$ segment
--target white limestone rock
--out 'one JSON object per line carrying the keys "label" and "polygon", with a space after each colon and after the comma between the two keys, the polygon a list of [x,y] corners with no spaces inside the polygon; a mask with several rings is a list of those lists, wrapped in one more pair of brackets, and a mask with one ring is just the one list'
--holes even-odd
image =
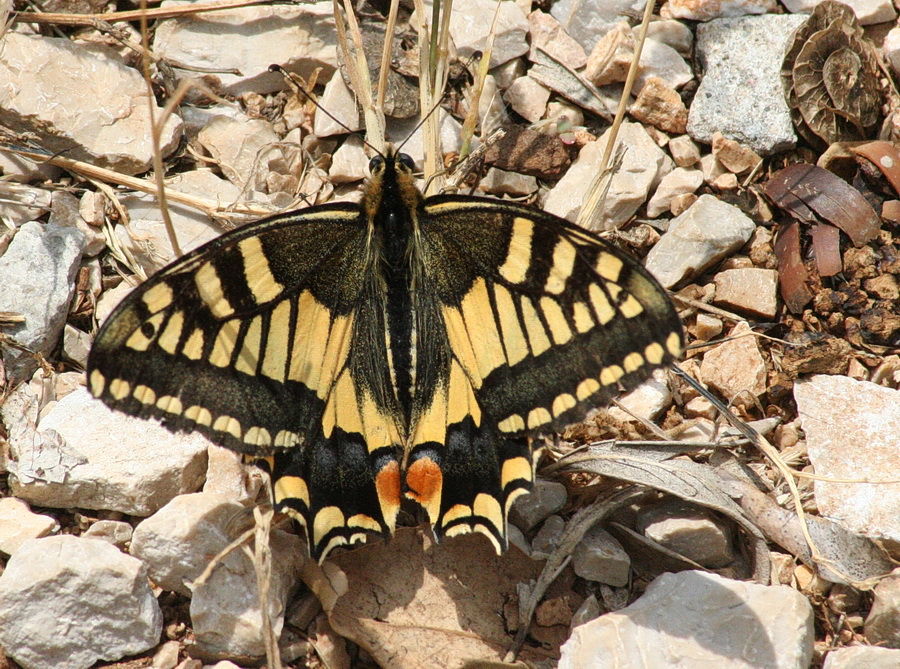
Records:
{"label": "white limestone rock", "polygon": [[46,515],[33,513],[30,509],[28,503],[15,497],[5,497],[0,500],[0,552],[10,555],[14,555],[24,542],[33,539],[44,537],[57,530],[59,526],[55,519]]}
{"label": "white limestone rock", "polygon": [[124,554],[105,541],[62,535],[26,541],[9,561],[0,579],[0,643],[6,652],[26,669],[87,669],[99,660],[114,661],[125,656],[145,652],[158,644],[164,616],[150,589],[145,568],[139,560]]}

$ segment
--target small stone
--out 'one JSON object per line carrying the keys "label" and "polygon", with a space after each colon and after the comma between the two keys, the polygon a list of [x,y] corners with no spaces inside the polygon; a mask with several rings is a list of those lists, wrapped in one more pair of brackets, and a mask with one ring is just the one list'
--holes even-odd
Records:
{"label": "small stone", "polygon": [[91,336],[87,333],[74,327],[67,323],[64,328],[63,335],[63,352],[67,358],[79,364],[83,367],[86,367],[88,353],[92,342]]}
{"label": "small stone", "polygon": [[[835,375],[822,374],[794,382],[794,394],[810,460],[817,475],[828,479],[814,482],[815,499],[820,513],[838,522],[850,531],[881,540],[900,541],[900,483],[876,483],[891,477],[896,457],[896,435],[900,434],[900,390]],[[849,483],[838,483],[839,479],[853,481]],[[865,479],[874,483],[856,483]]]}
{"label": "small stone", "polygon": [[667,86],[673,89],[678,89],[693,79],[693,70],[675,49],[667,45],[648,38],[645,42],[641,54],[639,73],[635,82],[635,91],[641,91],[650,77],[657,77],[664,81]]}
{"label": "small stone", "polygon": [[15,554],[24,541],[46,536],[60,529],[57,521],[52,517],[31,512],[28,503],[15,497],[5,497],[0,500],[0,552],[10,555]]}
{"label": "small stone", "polygon": [[684,405],[685,416],[689,418],[700,418],[713,419],[717,415],[718,410],[709,400],[702,396],[698,396],[693,398]]}
{"label": "small stone", "polygon": [[713,19],[736,17],[755,14],[767,14],[773,12],[776,6],[775,0],[670,0],[669,5],[671,16],[675,18],[699,21],[709,21]]}
{"label": "small stone", "polygon": [[821,669],[896,669],[900,664],[900,650],[870,646],[853,646],[840,648],[828,651]]}
{"label": "small stone", "polygon": [[[261,6],[236,8],[212,12],[182,15],[178,18],[161,20],[154,30],[153,53],[174,62],[202,68],[214,68],[226,94],[237,96],[250,91],[263,95],[286,88],[283,76],[268,69],[273,62],[307,79],[317,67],[322,69],[326,78],[337,68],[337,35],[332,6],[321,3],[308,3],[299,6],[285,7]],[[225,71],[236,70],[239,74]]]}
{"label": "small stone", "polygon": [[692,206],[698,200],[698,196],[694,193],[687,193],[675,196],[670,203],[670,213],[676,217],[680,216]]}
{"label": "small stone", "polygon": [[716,294],[715,303],[742,314],[766,320],[773,320],[777,311],[778,272],[774,270],[754,268],[731,269],[720,272],[715,276]]}
{"label": "small stone", "polygon": [[[339,71],[335,71],[327,84],[316,108],[313,129],[315,135],[321,138],[341,134],[345,134],[349,131],[355,132],[361,130],[363,126],[356,98]],[[321,110],[328,110],[327,114]]]}
{"label": "small stone", "polygon": [[178,663],[178,658],[180,650],[180,642],[172,640],[165,643],[155,652],[152,660],[151,669],[174,669]]}
{"label": "small stone", "polygon": [[254,501],[262,484],[262,478],[260,474],[254,474],[254,468],[245,467],[243,463],[243,457],[240,453],[209,442],[208,451],[208,466],[203,489],[203,493],[216,493],[227,497],[231,500],[243,504]]}
{"label": "small stone", "polygon": [[146,564],[151,579],[160,587],[187,596],[191,595],[191,583],[197,579],[208,565],[210,560],[237,538],[235,531],[235,520],[244,510],[243,506],[221,495],[205,492],[177,496],[157,512],[143,521],[135,529],[130,553]]}
{"label": "small stone", "polygon": [[690,56],[692,51],[694,38],[693,33],[689,27],[681,21],[673,20],[652,20],[648,27],[647,37],[673,48],[682,56]]}
{"label": "small stone", "polygon": [[723,323],[720,319],[705,313],[698,313],[696,319],[696,323],[693,331],[694,337],[700,341],[708,341],[718,336],[723,331]]}
{"label": "small stone", "polygon": [[680,195],[692,194],[703,185],[703,176],[700,170],[677,167],[662,178],[654,194],[647,203],[647,216],[652,219],[657,217],[665,212],[669,211],[672,201]]}
{"label": "small stone", "polygon": [[749,239],[756,226],[752,220],[737,208],[721,201],[711,195],[702,195],[689,209],[669,223],[668,229],[649,253],[645,264],[647,268],[665,287],[670,288],[681,282],[689,280],[744,245]]}
{"label": "small stone", "polygon": [[512,84],[504,93],[504,99],[514,111],[531,123],[535,123],[543,117],[547,109],[547,104],[551,91],[530,77],[525,76],[517,79]]}
{"label": "small stone", "polygon": [[738,188],[739,182],[737,176],[732,173],[725,173],[720,175],[713,180],[711,184],[716,189],[721,191],[734,190]]}
{"label": "small stone", "polygon": [[618,23],[629,18],[624,15],[630,8],[624,8],[617,3],[612,3],[605,0],[586,0],[582,2],[575,0],[561,0],[552,4],[550,12],[562,25],[568,34],[581,44],[586,51],[590,51],[597,42],[599,36],[604,35]]}
{"label": "small stone", "polygon": [[123,550],[131,540],[133,533],[133,527],[128,523],[123,521],[107,520],[98,520],[91,525],[82,535],[82,537],[99,539],[107,542]]}
{"label": "small stone", "polygon": [[[623,123],[619,129],[618,140],[622,147],[627,147],[620,170],[613,175],[601,217],[587,225],[593,231],[616,229],[628,221],[646,200],[650,190],[673,166],[670,158],[661,150],[642,126],[636,123]],[[548,194],[543,207],[549,212],[573,221],[582,207],[584,196],[589,188],[609,137],[608,130],[596,141],[585,146],[572,166]]]}
{"label": "small stone", "polygon": [[531,543],[531,557],[534,559],[547,559],[553,551],[559,544],[559,540],[565,528],[565,521],[561,516],[555,515],[550,515],[543,523]]}
{"label": "small stone", "polygon": [[653,421],[670,406],[673,400],[673,394],[668,382],[668,376],[666,370],[654,370],[652,377],[636,388],[618,399],[618,403],[628,412],[616,406],[610,407],[608,411],[609,415],[621,421],[632,421],[636,420],[632,415],[648,420]]}
{"label": "small stone", "polygon": [[602,86],[625,81],[634,54],[635,44],[635,39],[631,28],[627,22],[620,22],[596,43],[588,58],[584,76],[595,85]]}
{"label": "small stone", "polygon": [[568,497],[566,488],[563,484],[538,478],[531,493],[517,498],[510,512],[510,522],[518,526],[523,532],[527,532],[539,523],[562,509],[566,504]]}
{"label": "small stone", "polygon": [[507,527],[508,540],[511,546],[516,546],[524,554],[531,557],[531,545],[521,530],[516,525],[509,523]]}
{"label": "small stone", "polygon": [[366,155],[362,137],[358,134],[347,137],[340,147],[334,153],[329,175],[333,183],[337,184],[360,181],[367,176],[370,159]]}
{"label": "small stone", "polygon": [[478,190],[498,196],[502,195],[521,196],[532,194],[539,190],[536,177],[491,167],[483,179],[479,182]]}
{"label": "small stone", "polygon": [[595,594],[590,594],[572,616],[570,626],[571,630],[580,625],[590,621],[596,618],[600,615],[601,611],[600,605]]}
{"label": "small stone", "polygon": [[725,342],[708,351],[704,355],[700,370],[701,380],[719,391],[730,400],[734,400],[739,404],[747,404],[752,401],[746,394],[747,390],[756,398],[766,392],[767,369],[755,337],[747,323],[742,321],[735,326],[730,334],[733,339]]}
{"label": "small stone", "polygon": [[701,158],[700,150],[696,143],[691,139],[689,135],[680,135],[669,140],[668,147],[669,151],[675,163],[679,167],[688,168],[697,164]]}
{"label": "small stone", "polygon": [[126,656],[145,652],[157,645],[162,631],[163,615],[150,589],[145,568],[138,559],[125,555],[105,541],[62,535],[26,541],[9,561],[0,579],[0,643],[7,654],[28,669],[86,669],[99,660],[114,661]]}
{"label": "small stone", "polygon": [[538,625],[549,627],[556,625],[562,625],[569,626],[572,619],[573,614],[565,598],[561,597],[556,597],[542,601],[535,610],[535,620]]}
{"label": "small stone", "polygon": [[886,59],[889,64],[891,69],[895,76],[900,76],[900,27],[894,27],[886,35],[883,42],[883,49]]}
{"label": "small stone", "polygon": [[495,68],[489,70],[489,76],[493,79],[500,90],[505,91],[518,79],[527,76],[527,63],[524,57],[519,57],[506,62]]}
{"label": "small stone", "polygon": [[636,521],[638,531],[657,543],[709,569],[723,568],[735,560],[735,554],[732,543],[732,532],[728,526],[707,509],[679,500],[668,499],[639,511]]}
{"label": "small stone", "polygon": [[601,527],[595,525],[584,536],[576,548],[573,554],[572,566],[575,573],[586,580],[603,583],[616,587],[623,587],[629,582],[630,568],[630,558],[620,543],[614,537]]}
{"label": "small stone", "polygon": [[[24,322],[3,327],[3,332],[27,349],[49,356],[57,344],[64,328],[69,305],[74,293],[74,284],[86,242],[84,234],[74,227],[28,222],[20,227],[0,259],[0,311],[10,311],[23,314]],[[4,345],[2,351],[8,381],[20,381],[29,378],[39,365],[32,352]]]}
{"label": "small stone", "polygon": [[712,148],[713,154],[726,169],[735,174],[745,174],[758,166],[762,159],[752,150],[731,139],[726,138],[720,132],[714,132],[712,140]]}
{"label": "small stone", "polygon": [[[13,182],[0,182],[0,217],[11,223],[13,227],[17,227],[29,221],[35,220],[42,216],[45,212],[50,209],[52,196],[51,191]],[[3,171],[4,177],[8,173]]]}
{"label": "small stone", "polygon": [[[190,615],[198,650],[205,653],[258,657],[265,655],[256,571],[250,557],[241,549],[230,552],[223,558],[206,582],[195,587],[190,606]],[[299,584],[299,572],[306,555],[306,547],[298,536],[279,530],[272,530],[270,540],[272,573],[268,602],[268,612],[276,639],[281,635],[287,603]]]}
{"label": "small stone", "polygon": [[51,212],[49,220],[50,225],[78,229],[85,237],[83,256],[94,257],[106,248],[106,240],[101,230],[94,226],[89,225],[82,217],[80,213],[81,205],[80,201],[70,193],[63,191],[57,191],[53,193],[51,204]]}
{"label": "small stone", "polygon": [[529,60],[535,60],[534,55],[538,47],[574,71],[583,67],[587,61],[587,56],[584,49],[578,42],[568,35],[558,21],[551,15],[539,10],[534,10],[528,16],[528,20],[530,44]]}
{"label": "small stone", "polygon": [[705,70],[703,79],[695,94],[689,113],[688,132],[697,142],[710,143],[716,131],[747,146],[762,156],[791,148],[797,143],[781,80],[781,64],[786,46],[796,28],[806,20],[806,16],[766,14],[762,16],[718,19],[697,26],[696,52]]}
{"label": "small stone", "polygon": [[713,184],[722,174],[728,174],[727,170],[713,154],[705,154],[700,160],[700,167],[704,177],[704,181],[708,184]]}
{"label": "small stone", "polygon": [[647,80],[629,111],[634,118],[669,133],[681,134],[685,132],[688,115],[688,111],[676,89],[669,87],[660,77],[650,76]]}
{"label": "small stone", "polygon": [[[803,595],[786,586],[767,586],[730,580],[716,575],[693,571],[665,573],[653,581],[638,600],[624,609],[603,615],[575,629],[570,639],[562,647],[558,669],[579,669],[585,667],[634,666],[651,667],[768,667],[789,668],[809,666],[813,655],[814,621],[812,607]],[[767,638],[767,643],[748,643],[748,638]]]}

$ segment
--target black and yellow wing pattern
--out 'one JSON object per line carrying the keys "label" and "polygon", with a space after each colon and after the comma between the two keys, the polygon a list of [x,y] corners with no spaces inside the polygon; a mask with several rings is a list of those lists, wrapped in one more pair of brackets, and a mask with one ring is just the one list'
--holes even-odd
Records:
{"label": "black and yellow wing pattern", "polygon": [[323,560],[333,548],[363,540],[370,532],[389,536],[406,499],[423,507],[437,538],[475,531],[485,534],[499,551],[506,548],[506,519],[512,501],[532,488],[533,468],[530,439],[581,419],[587,410],[636,385],[681,354],[684,335],[674,307],[659,284],[631,257],[571,223],[525,206],[466,196],[423,197],[413,184],[410,161],[401,153],[373,159],[373,172],[361,204],[332,204],[275,216],[233,231],[184,256],[149,279],[124,300],[98,331],[88,362],[89,390],[110,406],[136,416],[159,418],[170,430],[196,430],[233,450],[267,459],[272,469],[276,505],[302,524],[313,555]]}

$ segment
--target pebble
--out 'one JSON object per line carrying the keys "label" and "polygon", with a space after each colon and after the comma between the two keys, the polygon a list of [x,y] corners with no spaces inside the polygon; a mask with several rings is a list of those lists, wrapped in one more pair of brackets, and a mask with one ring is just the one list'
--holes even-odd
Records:
{"label": "pebble", "polygon": [[688,115],[688,111],[676,90],[658,77],[649,76],[629,111],[634,118],[669,133],[680,134],[685,132]]}
{"label": "pebble", "polygon": [[131,540],[133,535],[133,527],[128,523],[123,521],[109,520],[98,520],[92,524],[82,535],[82,537],[99,539],[108,542],[121,549],[125,548]]}
{"label": "pebble", "polygon": [[[252,561],[244,550],[236,549],[223,558],[206,582],[195,587],[190,606],[190,615],[198,650],[202,653],[257,657],[265,654],[257,577]],[[283,627],[285,610],[288,602],[299,586],[299,569],[306,557],[306,548],[298,536],[274,529],[270,537],[272,573],[268,604],[269,614],[275,636],[279,637]]]}
{"label": "pebble", "polygon": [[723,322],[719,318],[703,313],[698,313],[695,326],[693,332],[694,336],[700,341],[708,341],[718,336],[723,331]]}
{"label": "pebble", "polygon": [[[147,86],[137,69],[128,67],[109,51],[89,48],[68,39],[20,34],[9,30],[4,36],[3,50],[0,56],[0,79],[5,83],[0,92],[0,106],[4,111],[4,124],[14,132],[33,134],[42,147],[52,152],[64,151],[67,158],[86,161],[127,174],[137,174],[151,168],[152,154]],[[181,138],[182,124],[178,116],[172,114],[163,128],[160,138],[160,150],[165,157],[177,147]],[[154,111],[158,120],[163,110],[158,107]]]}
{"label": "pebble", "polygon": [[[201,486],[206,468],[207,440],[198,434],[174,435],[157,423],[132,417],[113,411],[94,399],[81,387],[60,400],[41,421],[39,432],[28,428],[26,415],[18,417],[10,431],[10,488],[14,495],[37,505],[58,508],[106,509],[141,516],[152,514],[178,494],[195,490]],[[9,425],[8,405],[3,406],[3,415]]]}
{"label": "pebble", "polygon": [[538,191],[538,183],[536,177],[491,167],[479,183],[478,189],[485,193],[496,195],[510,195],[516,197],[529,195]]}
{"label": "pebble", "polygon": [[105,541],[62,535],[26,541],[9,561],[0,579],[0,642],[6,652],[26,669],[87,669],[99,660],[114,661],[126,656],[145,652],[158,644],[164,618],[148,583],[146,570],[140,561],[123,553]]}
{"label": "pebble", "polygon": [[796,137],[783,91],[780,72],[784,50],[795,29],[807,19],[804,15],[769,15],[714,20],[697,26],[696,53],[705,70],[704,77],[695,95],[689,113],[687,132],[697,141],[710,144],[716,131],[749,147],[762,156],[791,148],[796,144]]}
{"label": "pebble", "polygon": [[737,208],[718,199],[712,195],[704,194],[687,211],[670,221],[668,228],[648,254],[645,266],[667,289],[691,279],[740,248],[748,241],[755,227],[754,222]]}
{"label": "pebble", "polygon": [[83,255],[87,257],[94,257],[106,248],[106,240],[101,230],[87,222],[81,215],[81,201],[70,193],[63,191],[55,191],[52,196],[49,224],[64,227],[77,228],[85,237]]}
{"label": "pebble", "polygon": [[601,612],[600,605],[595,594],[590,594],[579,607],[573,615],[570,623],[571,629],[597,618]]}
{"label": "pebble", "polygon": [[33,513],[30,509],[28,503],[15,497],[5,497],[0,500],[0,552],[13,556],[25,541],[46,536],[58,530],[59,526],[55,519],[46,515]]}
{"label": "pebble", "polygon": [[83,368],[86,366],[88,354],[92,342],[92,338],[89,334],[66,323],[63,333],[63,351],[66,358],[77,363]]}
{"label": "pebble", "polygon": [[748,15],[768,14],[774,11],[777,5],[776,0],[670,0],[668,4],[671,16],[675,18],[698,21],[709,21],[713,19],[737,17]]}
{"label": "pebble", "polygon": [[656,504],[643,508],[637,513],[636,524],[637,530],[658,544],[709,569],[722,568],[734,561],[735,555],[730,528],[709,510],[680,500],[668,499]]}
{"label": "pebble", "polygon": [[329,176],[333,183],[340,184],[360,181],[368,175],[368,167],[370,160],[366,154],[366,150],[361,135],[350,135],[333,154],[331,166],[329,170]]}
{"label": "pebble", "polygon": [[[349,131],[358,131],[364,128],[355,96],[345,81],[340,71],[336,71],[325,86],[324,91],[319,101],[320,107],[316,107],[313,129],[314,134],[320,138],[341,134],[345,134]],[[327,114],[321,110],[328,110]]]}
{"label": "pebble", "polygon": [[896,669],[900,664],[900,650],[861,645],[857,646],[839,648],[828,651],[821,669]]}
{"label": "pebble", "polygon": [[617,24],[598,41],[587,58],[584,76],[598,87],[625,81],[634,54],[635,44],[635,37],[628,23],[624,21]]}
{"label": "pebble", "polygon": [[691,167],[700,162],[701,156],[699,146],[686,134],[669,139],[668,149],[675,163],[679,167],[686,168]]}
{"label": "pebble", "polygon": [[203,489],[204,493],[217,493],[242,504],[249,503],[256,499],[257,493],[262,483],[262,475],[254,472],[253,468],[245,467],[242,461],[244,456],[234,451],[210,442],[208,446],[208,466]]}
{"label": "pebble", "polygon": [[552,515],[546,518],[531,543],[531,557],[534,559],[547,559],[558,545],[561,537],[565,528],[565,521],[560,515]]}
{"label": "pebble", "polygon": [[[672,161],[660,148],[640,124],[625,122],[619,128],[618,139],[622,147],[627,147],[621,167],[613,176],[601,215],[587,227],[594,231],[616,229],[628,221],[646,200],[650,191],[673,167]],[[575,220],[583,204],[583,200],[598,169],[609,135],[608,130],[597,140],[583,147],[576,161],[548,194],[543,207],[549,212],[570,220]]]}
{"label": "pebble", "polygon": [[[48,190],[13,182],[0,182],[0,216],[15,228],[29,221],[37,219],[50,209],[51,204],[52,192]],[[8,173],[4,172],[4,177]]]}
{"label": "pebble", "polygon": [[525,76],[516,79],[510,87],[505,90],[503,98],[513,110],[531,123],[535,123],[543,117],[547,109],[547,105],[550,95],[550,90],[530,77]]}
{"label": "pebble", "polygon": [[211,560],[241,533],[234,531],[235,522],[244,509],[242,505],[216,493],[201,492],[176,496],[157,512],[145,519],[135,528],[130,552],[146,564],[150,578],[160,587],[189,597],[191,592],[190,584],[198,578]]}
{"label": "pebble", "polygon": [[587,62],[587,55],[584,48],[565,31],[557,19],[551,15],[539,10],[534,10],[527,16],[530,43],[529,60],[535,60],[536,51],[540,48],[573,70],[581,69]]}
{"label": "pebble", "polygon": [[712,139],[712,148],[713,154],[726,169],[735,174],[745,174],[758,166],[762,159],[752,150],[731,139],[726,138],[720,132],[714,132]]}
{"label": "pebble", "polygon": [[632,415],[648,420],[654,420],[672,404],[673,394],[668,381],[668,375],[665,370],[659,369],[654,371],[652,376],[633,390],[618,398],[618,402],[627,412],[614,405],[607,409],[609,415],[620,421],[636,421]]}
{"label": "pebble", "polygon": [[[249,91],[263,95],[286,87],[282,75],[267,70],[275,62],[307,79],[316,68],[322,68],[325,77],[329,76],[337,67],[337,38],[333,7],[326,3],[309,3],[297,6],[254,6],[188,15],[160,21],[156,26],[152,48],[156,55],[189,66],[215,69],[226,94],[237,96]],[[242,74],[222,72],[233,68]]]}
{"label": "pebble", "polygon": [[606,34],[618,22],[629,19],[628,13],[633,12],[633,4],[630,0],[611,2],[607,0],[560,0],[552,4],[550,11],[551,15],[557,19],[569,35],[575,39],[589,53],[601,36]]}
{"label": "pebble", "polygon": [[665,19],[661,20],[652,20],[648,27],[647,36],[656,41],[669,46],[676,50],[682,56],[690,56],[693,48],[694,38],[692,30],[684,23],[678,20]]}
{"label": "pebble", "polygon": [[527,532],[544,520],[559,511],[565,506],[568,496],[564,484],[539,478],[535,482],[534,487],[531,493],[517,498],[510,512],[509,519],[511,523],[519,527],[520,531]]}
{"label": "pebble", "polygon": [[774,319],[777,309],[778,275],[777,270],[754,268],[727,269],[716,274],[714,279],[716,288],[714,303],[747,316],[770,321]]}
{"label": "pebble", "polygon": [[641,53],[640,66],[635,83],[635,91],[641,91],[650,77],[656,77],[663,80],[670,88],[677,89],[694,79],[692,68],[674,48],[649,38],[645,42]]}
{"label": "pebble", "polygon": [[900,572],[880,581],[873,591],[874,597],[872,607],[865,621],[865,634],[867,642],[873,645],[896,649],[900,649]]}
{"label": "pebble", "polygon": [[266,152],[266,146],[278,142],[279,138],[268,121],[260,118],[240,120],[225,116],[216,116],[198,133],[198,140],[218,164],[224,174],[232,183],[240,188],[247,186],[255,190],[263,190],[266,164],[269,158]]}
{"label": "pebble", "polygon": [[[70,302],[74,293],[74,284],[86,242],[84,234],[74,227],[28,222],[19,227],[5,252],[0,258],[0,311],[18,312],[24,316],[24,322],[4,326],[3,331],[22,345],[47,357],[51,354],[63,332]],[[7,377],[14,382],[29,379],[39,365],[32,353],[5,345],[2,349]]]}
{"label": "pebble", "polygon": [[498,88],[505,91],[516,80],[521,77],[525,77],[527,73],[527,62],[525,57],[523,56],[511,60],[489,71],[489,75],[495,82]]}
{"label": "pebble", "polygon": [[673,200],[680,195],[692,194],[703,185],[703,176],[701,170],[678,167],[662,178],[654,194],[647,203],[647,217],[655,218],[669,211]]}
{"label": "pebble", "polygon": [[765,394],[767,374],[766,367],[755,336],[739,336],[753,332],[748,324],[742,320],[732,330],[729,336],[738,338],[724,342],[709,350],[704,354],[700,369],[701,380],[719,391],[728,399],[740,404],[748,404],[753,400],[745,394],[748,390],[755,398]]}
{"label": "pebble", "polygon": [[900,75],[900,27],[894,27],[885,36],[883,43],[883,49],[886,60],[895,76]]}
{"label": "pebble", "polygon": [[[900,432],[900,390],[842,376],[823,374],[797,380],[794,385],[794,394],[810,460],[817,475],[831,479],[880,481],[897,477],[891,475],[897,449],[897,436]],[[900,541],[900,483],[845,483],[817,480],[814,484],[815,500],[820,513],[838,522],[849,530],[880,540]]]}
{"label": "pebble", "polygon": [[[716,575],[694,571],[678,573],[666,573],[654,580],[638,600],[624,609],[603,615],[575,629],[571,637],[562,647],[559,669],[624,666],[647,667],[689,667],[712,666],[722,669],[745,669],[749,667],[767,667],[773,669],[795,669],[809,666],[812,658],[814,637],[814,615],[808,599],[788,586],[767,586],[726,579]],[[748,644],[748,639],[764,640]]]}
{"label": "pebble", "polygon": [[631,564],[629,556],[618,540],[598,525],[588,530],[573,552],[572,565],[575,574],[584,579],[595,582],[604,583],[614,587],[622,587],[628,584]]}

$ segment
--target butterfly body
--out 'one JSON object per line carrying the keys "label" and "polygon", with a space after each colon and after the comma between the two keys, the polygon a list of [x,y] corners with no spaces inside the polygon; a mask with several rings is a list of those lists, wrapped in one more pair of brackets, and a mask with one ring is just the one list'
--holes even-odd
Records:
{"label": "butterfly body", "polygon": [[662,288],[630,257],[566,221],[522,206],[466,196],[423,197],[414,184],[408,158],[392,153],[373,162],[373,174],[360,204],[332,204],[279,215],[228,233],[169,265],[126,298],[99,331],[88,363],[89,389],[112,407],[134,415],[159,418],[172,430],[199,430],[216,442],[249,455],[271,458],[276,504],[304,525],[312,554],[323,559],[334,547],[363,539],[369,533],[391,534],[403,499],[422,506],[438,538],[472,531],[483,532],[500,551],[506,546],[506,519],[512,500],[531,489],[533,477],[530,437],[562,428],[623,389],[631,388],[682,351],[681,324]]}

